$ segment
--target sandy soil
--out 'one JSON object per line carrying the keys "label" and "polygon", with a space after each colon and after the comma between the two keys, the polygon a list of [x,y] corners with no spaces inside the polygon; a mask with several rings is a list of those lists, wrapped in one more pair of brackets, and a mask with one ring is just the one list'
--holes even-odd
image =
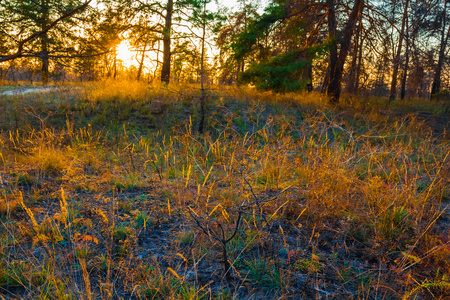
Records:
{"label": "sandy soil", "polygon": [[51,91],[57,89],[57,87],[37,87],[35,88],[20,88],[8,91],[6,91],[2,93],[0,93],[0,95],[11,96],[17,95],[20,94],[39,93],[43,93]]}

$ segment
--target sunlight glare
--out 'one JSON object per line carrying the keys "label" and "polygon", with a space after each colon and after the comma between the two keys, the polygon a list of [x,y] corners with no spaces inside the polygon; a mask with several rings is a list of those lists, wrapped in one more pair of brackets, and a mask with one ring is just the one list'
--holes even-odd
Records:
{"label": "sunlight glare", "polygon": [[123,60],[122,61],[125,66],[129,66],[133,64],[133,61],[135,56],[135,52],[131,51],[130,48],[131,48],[129,43],[127,42],[129,41],[123,40],[117,47],[117,59]]}

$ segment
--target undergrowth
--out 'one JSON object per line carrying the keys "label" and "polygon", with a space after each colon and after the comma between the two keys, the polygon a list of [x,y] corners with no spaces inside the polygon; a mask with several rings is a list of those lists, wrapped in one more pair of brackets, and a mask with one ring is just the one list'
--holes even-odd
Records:
{"label": "undergrowth", "polygon": [[[322,299],[387,299],[446,298],[450,296],[449,183],[450,173],[448,132],[434,128],[433,118],[444,118],[438,114],[424,120],[412,114],[414,102],[388,105],[379,99],[351,99],[338,108],[329,106],[320,94],[287,94],[257,93],[249,89],[211,88],[207,100],[207,133],[197,134],[199,118],[199,92],[195,87],[181,86],[159,87],[130,82],[107,81],[41,94],[0,96],[0,293],[10,298],[69,299],[125,298],[154,299]],[[439,113],[446,103],[420,103],[420,109]]]}

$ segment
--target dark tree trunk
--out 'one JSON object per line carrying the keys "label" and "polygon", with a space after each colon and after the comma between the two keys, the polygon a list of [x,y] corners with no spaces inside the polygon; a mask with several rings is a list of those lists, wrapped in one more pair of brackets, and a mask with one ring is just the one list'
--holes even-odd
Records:
{"label": "dark tree trunk", "polygon": [[314,87],[313,86],[313,76],[312,63],[309,63],[307,69],[307,90],[308,92],[312,92]]}
{"label": "dark tree trunk", "polygon": [[[41,36],[41,65],[42,63],[41,72],[41,80],[43,84],[48,84],[49,78],[49,54],[48,49],[49,41],[48,34],[49,33],[45,32]],[[49,0],[42,0],[42,10],[41,31],[45,31],[45,29],[49,23]]]}
{"label": "dark tree trunk", "polygon": [[335,5],[335,0],[327,0],[326,5],[327,3],[327,11],[328,33],[328,37],[331,43],[330,48],[330,55],[328,69],[325,79],[324,84],[326,84],[327,92],[328,90],[331,76],[335,73],[335,70],[338,57],[337,44],[337,38],[336,34],[337,28],[336,18]]}
{"label": "dark tree trunk", "polygon": [[104,64],[104,69],[105,71],[103,72],[106,72],[106,76],[107,78],[111,78],[112,74],[112,69],[110,65],[110,59],[109,61],[108,57],[106,53],[103,58]]}
{"label": "dark tree trunk", "polygon": [[330,65],[329,63],[325,72],[325,76],[323,81],[322,84],[321,88],[321,92],[325,94],[327,92],[328,82],[329,84],[330,69]]}
{"label": "dark tree trunk", "polygon": [[160,42],[158,39],[158,47],[157,52],[156,65],[153,76],[152,83],[153,81],[156,77],[159,66],[159,62],[160,46]]}
{"label": "dark tree trunk", "polygon": [[359,48],[358,62],[355,81],[354,93],[358,94],[359,88],[360,76],[361,72],[362,60],[363,46],[364,40],[365,39],[361,38]]}
{"label": "dark tree trunk", "polygon": [[229,272],[231,267],[229,262],[228,259],[226,244],[227,243],[223,243],[222,246],[222,252],[224,268],[224,274],[227,279],[231,278],[230,277],[230,272]]}
{"label": "dark tree trunk", "polygon": [[405,39],[406,41],[405,58],[405,62],[403,66],[403,74],[401,84],[400,95],[400,99],[404,99],[406,95],[406,85],[408,73],[409,63],[410,40],[409,29],[409,22],[407,18],[406,20],[406,35]]}
{"label": "dark tree trunk", "polygon": [[360,33],[362,28],[362,24],[360,19],[358,29],[355,36],[354,43],[352,59],[350,68],[350,72],[348,77],[347,88],[347,92],[351,94],[355,92],[356,87],[357,83],[356,84],[358,69],[358,59],[360,39]]}
{"label": "dark tree trunk", "polygon": [[406,49],[406,54],[403,72],[403,75],[401,84],[401,88],[400,97],[402,100],[405,98],[406,94],[406,85],[408,73],[409,63],[409,43],[407,40]]}
{"label": "dark tree trunk", "polygon": [[48,37],[46,33],[41,37],[41,42],[42,50],[41,48],[42,53],[41,60],[42,65],[41,72],[41,79],[43,84],[48,84],[49,78],[49,64],[48,45]]}
{"label": "dark tree trunk", "polygon": [[114,57],[113,68],[113,78],[116,79],[117,73],[117,49],[115,49]]}
{"label": "dark tree trunk", "polygon": [[204,66],[205,46],[206,24],[206,0],[204,0],[203,5],[204,5],[203,10],[202,38],[201,43],[202,48],[201,53],[201,96],[200,100],[201,110],[200,116],[199,131],[200,134],[203,134],[205,125],[204,126],[205,112],[205,105],[206,97],[204,85]]}
{"label": "dark tree trunk", "polygon": [[353,52],[352,57],[348,78],[347,84],[346,91],[351,94],[354,93],[355,87],[356,74],[357,64],[357,58],[358,52],[357,54],[357,49],[359,49],[357,43],[355,43]]}
{"label": "dark tree trunk", "polygon": [[161,82],[166,83],[164,84],[169,84],[170,80],[171,58],[171,34],[172,26],[173,4],[173,0],[168,0],[166,10],[165,20],[165,24],[163,30],[163,61],[161,73]]}
{"label": "dark tree trunk", "polygon": [[446,13],[447,1],[444,1],[443,21],[443,25],[441,37],[441,41],[439,53],[438,62],[435,69],[435,72],[432,85],[431,94],[432,95],[434,95],[440,92],[441,88],[441,78],[442,66],[444,61],[445,55],[445,51],[446,45],[449,39],[450,33],[450,25],[447,32],[447,35],[445,35],[446,23]]}
{"label": "dark tree trunk", "polygon": [[356,78],[356,70],[358,66],[357,64],[358,60],[359,40],[359,30],[357,30],[356,33],[355,40],[355,44],[353,45],[352,62],[350,66],[350,72],[348,76],[347,87],[347,93],[351,93],[350,94],[354,93],[356,82],[355,84]]}
{"label": "dark tree trunk", "polygon": [[[327,93],[332,103],[338,103],[340,99],[342,78],[344,65],[351,45],[351,37],[352,37],[356,21],[362,8],[363,4],[363,0],[355,0],[353,8],[349,19],[344,28],[343,35],[340,41],[340,49],[338,58],[334,67],[334,73],[332,68],[330,68],[330,80],[328,86]],[[328,1],[334,4],[333,0]]]}
{"label": "dark tree trunk", "polygon": [[404,37],[405,27],[407,19],[407,13],[409,4],[409,0],[406,0],[403,13],[402,19],[401,30],[399,34],[399,41],[396,55],[394,59],[393,66],[393,73],[391,83],[389,101],[391,101],[395,100],[396,95],[397,91],[397,83],[398,71],[400,62],[402,46]]}
{"label": "dark tree trunk", "polygon": [[146,48],[147,44],[145,42],[144,47],[142,53],[140,63],[139,61],[139,66],[137,74],[137,81],[141,80],[140,79],[143,68],[143,65],[145,56]]}

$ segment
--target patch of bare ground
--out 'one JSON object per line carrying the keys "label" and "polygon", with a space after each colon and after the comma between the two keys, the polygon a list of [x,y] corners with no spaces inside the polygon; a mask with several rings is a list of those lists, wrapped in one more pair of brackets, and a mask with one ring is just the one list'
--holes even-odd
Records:
{"label": "patch of bare ground", "polygon": [[0,93],[0,96],[11,96],[24,95],[34,93],[46,93],[56,91],[63,92],[67,90],[76,90],[81,88],[79,87],[70,87],[54,86],[50,86],[44,87],[46,86],[42,87],[36,87],[18,88]]}

